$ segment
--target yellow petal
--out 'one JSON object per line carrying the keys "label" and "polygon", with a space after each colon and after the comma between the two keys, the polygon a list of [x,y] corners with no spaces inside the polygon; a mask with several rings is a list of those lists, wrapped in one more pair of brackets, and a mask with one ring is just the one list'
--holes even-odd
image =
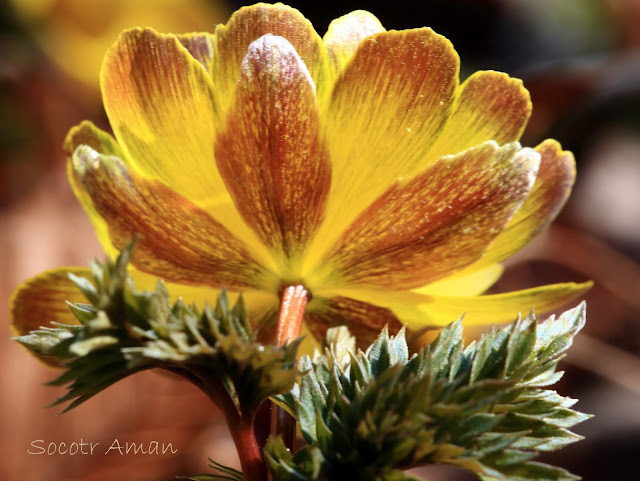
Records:
{"label": "yellow petal", "polygon": [[124,152],[120,158],[128,167],[136,170],[146,177],[159,180],[197,205],[214,214],[217,220],[236,236],[246,242],[265,265],[271,265],[271,260],[265,248],[245,223],[233,205],[216,165],[213,153],[216,130],[214,89],[210,76],[204,66],[207,62],[202,60],[212,46],[210,37],[201,35],[183,36],[161,35],[150,29],[132,29],[124,32],[107,53],[101,75],[101,82],[105,107],[117,139]]}
{"label": "yellow petal", "polygon": [[474,296],[482,294],[494,284],[500,277],[504,270],[503,266],[499,264],[493,264],[483,268],[467,273],[467,269],[463,270],[467,274],[446,277],[440,280],[414,290],[421,294],[436,296]]}
{"label": "yellow petal", "polygon": [[317,88],[322,89],[322,79],[327,69],[327,60],[324,45],[311,24],[298,10],[282,4],[271,5],[260,3],[241,8],[234,13],[226,25],[218,25],[215,31],[215,51],[212,76],[217,94],[218,110],[217,114],[222,118],[233,100],[236,84],[241,74],[242,62],[251,43],[267,33],[286,38],[293,46],[302,60],[306,65]]}
{"label": "yellow petal", "polygon": [[530,149],[520,149],[518,142],[500,148],[492,141],[454,156],[445,157],[405,183],[396,182],[364,211],[342,235],[311,278],[310,289],[343,286],[374,286],[395,289],[409,289],[419,287],[450,275],[479,259],[519,206],[531,188],[538,168],[539,155]]}
{"label": "yellow petal", "polygon": [[473,74],[459,87],[456,98],[445,124],[434,145],[430,148],[426,159],[436,160],[442,156],[454,154],[492,139],[500,145],[519,140],[531,114],[531,102],[529,94],[519,79],[514,79],[503,73],[490,71],[481,71]]}
{"label": "yellow petal", "polygon": [[335,239],[353,220],[357,215],[396,180],[410,171],[422,157],[444,121],[458,81],[459,59],[450,42],[430,29],[383,32],[372,36],[362,42],[336,82],[327,107],[321,114],[333,167],[333,176],[326,221],[316,237],[308,263],[314,264]]}
{"label": "yellow petal", "polygon": [[[81,303],[87,303],[86,298],[73,282],[68,278],[68,274],[72,273],[80,277],[91,278],[90,270],[76,267],[49,270],[27,280],[17,287],[10,300],[10,324],[13,332],[17,335],[25,335],[42,327],[53,327],[53,322],[71,325],[78,325],[79,323],[71,312],[66,302]],[[36,355],[38,359],[53,367],[62,367],[61,363],[54,358]]]}
{"label": "yellow petal", "polygon": [[12,330],[18,335],[24,335],[43,326],[52,327],[52,322],[73,325],[79,325],[65,301],[76,303],[84,303],[88,302],[80,290],[68,277],[69,273],[90,279],[91,274],[89,269],[77,267],[67,267],[48,270],[27,280],[17,287],[11,298],[10,305]]}
{"label": "yellow petal", "polygon": [[519,313],[526,315],[533,309],[539,316],[559,308],[583,294],[593,286],[592,282],[578,283],[565,283],[549,285],[501,294],[465,297],[447,296],[430,296],[411,291],[394,291],[378,289],[343,289],[320,293],[324,296],[340,295],[390,309],[396,316],[412,330],[419,330],[430,327],[441,327],[453,322],[464,314],[464,324],[469,325],[483,325],[510,322],[516,319]]}
{"label": "yellow petal", "polygon": [[213,157],[213,144],[215,136],[213,89],[209,75],[201,63],[193,57],[175,36],[159,34],[150,29],[138,29],[126,30],[106,54],[101,74],[101,85],[105,107],[117,140],[125,154],[122,160],[148,177],[160,180],[182,195],[200,203],[226,195],[226,190],[215,165]]}
{"label": "yellow petal", "polygon": [[241,242],[207,212],[174,191],[159,181],[147,179],[133,172],[129,172],[118,158],[102,156],[87,146],[79,146],[73,157],[74,170],[91,198],[96,210],[108,224],[110,237],[118,249],[138,234],[143,235],[135,249],[132,263],[141,270],[173,282],[231,288],[256,287],[260,288],[273,287],[269,275]]}
{"label": "yellow petal", "polygon": [[329,65],[333,75],[337,76],[353,55],[360,44],[365,38],[378,33],[386,31],[378,19],[372,13],[362,10],[357,10],[349,13],[332,21],[330,24],[327,32],[323,38],[324,43],[327,49]]}
{"label": "yellow petal", "polygon": [[324,144],[319,137],[319,124],[314,85],[307,69],[293,47],[285,38],[268,34],[253,42],[248,48],[236,88],[235,99],[227,116],[226,129],[217,136],[215,152],[216,162],[239,212],[267,246],[290,259],[300,252],[321,221],[331,179],[330,165]]}
{"label": "yellow petal", "polygon": [[[277,312],[279,300],[277,294],[251,289],[244,289],[240,291],[226,291],[230,306],[235,305],[241,293],[244,300],[250,320],[258,324],[268,311]],[[196,304],[201,308],[207,304],[214,307],[218,297],[221,293],[221,289],[204,286],[193,286],[168,282],[164,282],[170,295],[172,302],[176,302],[180,297],[188,305]],[[132,266],[129,273],[138,291],[154,291],[159,277],[141,271]]]}
{"label": "yellow petal", "polygon": [[533,187],[529,195],[502,232],[489,247],[486,254],[479,262],[483,265],[499,262],[511,256],[529,243],[549,225],[555,218],[564,205],[570,194],[575,178],[575,161],[571,152],[563,151],[559,143],[554,140],[546,140],[534,149],[541,155],[540,169]]}
{"label": "yellow petal", "polygon": [[324,340],[328,328],[343,325],[347,325],[351,334],[355,336],[359,347],[365,348],[376,339],[382,329],[386,326],[393,332],[400,330],[402,325],[394,313],[387,308],[344,296],[314,296],[307,307],[304,319],[306,327],[316,340]]}

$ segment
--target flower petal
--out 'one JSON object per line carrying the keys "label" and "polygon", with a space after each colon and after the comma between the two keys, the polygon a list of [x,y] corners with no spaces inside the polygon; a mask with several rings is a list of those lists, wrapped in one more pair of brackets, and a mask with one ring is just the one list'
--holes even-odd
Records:
{"label": "flower petal", "polygon": [[429,28],[400,31],[391,31],[377,34],[362,41],[357,50],[336,81],[328,106],[322,114],[324,129],[334,170],[326,221],[317,236],[313,247],[316,257],[308,260],[313,265],[358,214],[395,181],[417,166],[444,121],[458,81],[459,59],[450,42]]}
{"label": "flower petal", "polygon": [[359,347],[365,348],[376,339],[382,329],[386,326],[394,333],[401,329],[402,325],[396,316],[389,309],[346,297],[338,296],[329,298],[314,297],[307,307],[304,320],[307,328],[316,339],[321,340],[325,338],[327,329],[341,325],[347,325],[351,334],[355,336]]}
{"label": "flower petal", "polygon": [[541,156],[540,168],[534,185],[526,199],[502,232],[489,247],[485,255],[481,260],[482,265],[503,261],[514,254],[529,243],[547,227],[555,218],[564,205],[570,194],[576,176],[575,161],[571,152],[563,151],[559,143],[554,140],[547,140],[538,145],[535,149]]}
{"label": "flower petal", "polygon": [[17,287],[10,300],[11,322],[11,328],[18,335],[24,335],[43,326],[52,327],[52,322],[78,326],[79,323],[70,311],[66,301],[74,303],[88,303],[81,290],[67,277],[70,273],[80,277],[91,279],[91,274],[89,269],[77,267],[50,269],[27,280]]}
{"label": "flower petal", "polygon": [[101,154],[120,157],[124,155],[116,141],[107,133],[99,129],[91,122],[85,121],[72,128],[67,135],[63,147],[68,157],[67,164],[67,176],[73,191],[89,218],[104,250],[111,258],[115,258],[118,252],[111,241],[108,232],[108,227],[106,223],[96,210],[90,197],[77,177],[73,169],[72,157],[78,145],[86,145]]}
{"label": "flower petal", "polygon": [[213,86],[209,73],[181,42],[185,42],[192,52],[201,52],[209,48],[208,39],[203,40],[204,44],[197,46],[197,35],[191,38],[162,35],[150,29],[132,29],[124,32],[106,55],[101,76],[104,103],[117,139],[124,152],[124,156],[119,156],[129,169],[135,169],[146,177],[159,180],[178,193],[214,215],[217,221],[248,245],[264,264],[272,264],[264,247],[245,223],[233,205],[216,165],[213,153],[216,128]]}
{"label": "flower petal", "polygon": [[360,44],[365,38],[375,34],[386,31],[378,19],[374,15],[367,11],[361,10],[356,10],[334,20],[330,24],[326,33],[323,38],[324,43],[327,49],[329,64],[329,68],[333,71],[333,75],[337,76],[353,55]]}
{"label": "flower petal", "polygon": [[[277,312],[279,297],[274,293],[251,289],[244,289],[240,292],[227,290],[226,294],[230,305],[235,305],[241,293],[244,300],[250,320],[261,319],[268,310]],[[193,286],[168,282],[164,282],[173,303],[180,297],[187,305],[196,304],[201,307],[206,304],[215,305],[218,297],[221,293],[221,289],[217,289],[206,286]],[[132,266],[128,272],[135,284],[137,290],[154,291],[158,281],[158,277],[141,271]]]}
{"label": "flower petal", "polygon": [[215,152],[217,165],[238,210],[264,243],[275,251],[283,252],[289,257],[299,252],[321,221],[331,179],[331,172],[326,150],[319,136],[319,122],[313,83],[305,66],[293,47],[286,39],[268,34],[249,45],[236,90],[235,100],[228,113],[226,130],[217,136]]}
{"label": "flower petal", "polygon": [[[17,287],[12,296],[10,302],[11,329],[17,335],[25,335],[42,327],[53,327],[53,322],[71,325],[79,325],[66,302],[81,303],[87,303],[86,299],[80,290],[68,277],[69,273],[90,279],[91,275],[90,270],[78,267],[70,268],[60,268],[46,271],[27,280]],[[61,363],[53,358],[37,355],[38,359],[51,366],[62,367]]]}
{"label": "flower petal", "polygon": [[233,100],[236,84],[241,74],[243,60],[250,44],[264,35],[271,34],[286,38],[293,46],[307,67],[316,86],[320,87],[327,68],[326,52],[321,39],[315,31],[312,25],[298,10],[282,4],[270,5],[262,3],[241,8],[234,13],[226,25],[218,25],[215,31],[215,51],[212,76],[216,90],[219,110],[218,115],[223,116]]}
{"label": "flower petal", "polygon": [[206,32],[196,32],[185,34],[177,35],[177,37],[180,42],[188,51],[193,57],[201,63],[207,72],[211,72],[213,60],[214,46],[214,35]]}
{"label": "flower petal", "polygon": [[454,156],[445,157],[412,179],[403,183],[397,182],[369,206],[342,235],[320,266],[320,273],[324,269],[324,277],[316,275],[310,289],[315,292],[314,285],[327,287],[348,286],[375,286],[393,289],[409,289],[419,287],[450,275],[479,259],[522,202],[533,184],[539,161],[539,155],[531,149],[521,149],[517,142],[500,148],[492,141]]}
{"label": "flower petal", "polygon": [[483,325],[508,322],[513,321],[519,313],[526,314],[533,309],[538,314],[544,314],[560,307],[583,294],[593,286],[592,282],[578,283],[565,283],[549,285],[501,294],[465,297],[443,296],[430,296],[411,291],[394,291],[379,289],[342,289],[326,293],[322,295],[340,295],[389,309],[412,330],[419,330],[430,327],[448,325],[464,314],[465,325]]}
{"label": "flower petal", "polygon": [[124,32],[106,54],[101,74],[101,84],[105,108],[116,137],[125,154],[122,160],[148,177],[160,180],[185,197],[200,203],[227,194],[213,159],[213,144],[215,135],[214,104],[211,79],[202,64],[191,55],[175,36],[159,34],[152,30],[135,28]]}
{"label": "flower petal", "polygon": [[147,179],[133,172],[129,172],[118,158],[103,156],[86,146],[79,146],[73,157],[74,169],[92,200],[96,210],[108,224],[110,237],[118,249],[138,234],[143,235],[135,250],[132,263],[141,270],[174,282],[215,287],[265,287],[267,275],[262,267],[240,241],[207,212],[174,191],[159,181]]}
{"label": "flower petal", "polygon": [[462,270],[467,274],[463,275],[457,274],[453,276],[446,277],[440,280],[414,290],[416,292],[427,295],[440,296],[473,296],[482,294],[494,284],[500,277],[504,270],[503,266],[499,264],[492,264],[483,268],[470,272],[466,273],[467,269]]}
{"label": "flower petal", "polygon": [[500,145],[519,140],[530,116],[532,107],[529,93],[524,87],[521,80],[512,78],[503,73],[491,71],[481,71],[473,74],[460,86],[450,113],[444,126],[428,153],[428,159],[435,160],[446,155],[452,155],[489,140],[493,140]]}

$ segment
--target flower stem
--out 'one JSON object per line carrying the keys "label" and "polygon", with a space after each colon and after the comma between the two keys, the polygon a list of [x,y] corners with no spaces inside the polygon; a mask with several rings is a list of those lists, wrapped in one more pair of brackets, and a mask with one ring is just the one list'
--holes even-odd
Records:
{"label": "flower stem", "polygon": [[209,373],[202,372],[192,369],[186,372],[174,371],[194,383],[220,408],[224,415],[238,454],[245,481],[267,481],[268,477],[267,467],[262,457],[261,449],[254,431],[254,418],[239,411],[218,379],[211,379]]}
{"label": "flower stem", "polygon": [[240,459],[245,481],[265,481],[267,478],[267,472],[265,464],[262,458],[261,450],[258,444],[255,436],[252,422],[248,422],[240,418],[235,423],[228,416],[229,428]]}

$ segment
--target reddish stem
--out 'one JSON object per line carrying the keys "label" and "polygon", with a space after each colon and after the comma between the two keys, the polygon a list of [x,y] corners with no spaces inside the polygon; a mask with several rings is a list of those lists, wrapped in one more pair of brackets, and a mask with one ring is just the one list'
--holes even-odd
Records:
{"label": "reddish stem", "polygon": [[191,370],[183,375],[197,384],[222,411],[224,415],[238,454],[245,481],[267,481],[268,477],[267,467],[262,457],[261,450],[254,432],[252,419],[238,411],[235,405],[222,385],[218,380],[211,381],[206,372],[202,373],[195,370]]}
{"label": "reddish stem", "polygon": [[256,439],[253,428],[253,423],[240,418],[235,421],[229,417],[227,417],[230,431],[240,459],[243,474],[246,481],[267,481],[267,472],[265,464],[262,458],[261,450]]}

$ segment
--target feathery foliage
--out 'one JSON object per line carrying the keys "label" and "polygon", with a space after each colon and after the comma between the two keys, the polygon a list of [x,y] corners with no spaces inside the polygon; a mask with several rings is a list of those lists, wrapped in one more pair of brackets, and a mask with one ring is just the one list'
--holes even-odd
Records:
{"label": "feathery foliage", "polygon": [[366,352],[354,352],[350,341],[343,333],[331,335],[338,340],[313,360],[305,356],[299,364],[303,374],[299,387],[278,398],[295,414],[308,445],[293,456],[277,437],[266,446],[266,457],[275,480],[404,480],[403,469],[434,463],[450,464],[471,470],[485,481],[510,480],[568,480],[576,478],[564,470],[531,461],[539,451],[556,450],[581,438],[567,429],[590,417],[570,408],[576,402],[545,388],[561,378],[555,367],[584,323],[586,307],[582,304],[558,317],[539,324],[533,314],[506,327],[493,330],[464,349],[461,320],[446,327],[431,345],[410,358],[403,331],[393,338],[385,329]]}
{"label": "feathery foliage", "polygon": [[[585,304],[540,323],[533,314],[504,328],[496,328],[464,348],[461,319],[445,328],[434,342],[411,357],[403,331],[391,337],[385,328],[367,351],[359,351],[345,326],[328,331],[323,353],[302,357],[296,366],[297,341],[281,346],[260,345],[255,338],[241,297],[232,308],[224,291],[214,307],[187,306],[180,300],[172,304],[165,285],[159,281],[154,292],[138,292],[126,270],[133,244],[122,250],[116,262],[92,263],[92,281],[79,277],[72,278],[89,303],[69,305],[80,324],[44,328],[16,339],[39,355],[54,356],[65,363],[66,371],[50,384],[68,386],[68,393],[54,404],[69,402],[68,411],[122,378],[144,369],[161,368],[183,375],[244,420],[252,420],[260,403],[271,397],[291,412],[297,421],[307,446],[292,454],[279,437],[269,439],[262,453],[274,481],[393,481],[410,480],[402,471],[420,465],[442,463],[466,468],[485,481],[560,481],[578,479],[564,470],[532,461],[539,451],[553,451],[582,438],[568,429],[590,417],[571,409],[575,401],[547,389],[563,375],[555,369],[585,320]],[[242,481],[244,474],[211,461],[215,474],[202,474],[181,478],[199,480],[228,479]]]}
{"label": "feathery foliage", "polygon": [[138,292],[126,270],[133,244],[123,250],[115,262],[93,262],[92,269],[93,282],[79,276],[72,279],[90,303],[69,305],[80,325],[57,325],[53,328],[45,328],[15,339],[37,354],[54,357],[65,361],[66,371],[49,384],[56,385],[69,385],[67,394],[56,401],[54,405],[71,401],[65,411],[72,409],[114,383],[133,373],[150,368],[163,368],[185,376],[215,397],[220,395],[220,387],[229,396],[239,413],[245,415],[253,413],[261,402],[269,397],[290,390],[298,374],[294,368],[298,342],[279,347],[260,345],[254,338],[242,298],[231,308],[225,292],[219,297],[215,307],[187,306],[180,300],[172,304],[166,287],[159,281],[154,292]]}

